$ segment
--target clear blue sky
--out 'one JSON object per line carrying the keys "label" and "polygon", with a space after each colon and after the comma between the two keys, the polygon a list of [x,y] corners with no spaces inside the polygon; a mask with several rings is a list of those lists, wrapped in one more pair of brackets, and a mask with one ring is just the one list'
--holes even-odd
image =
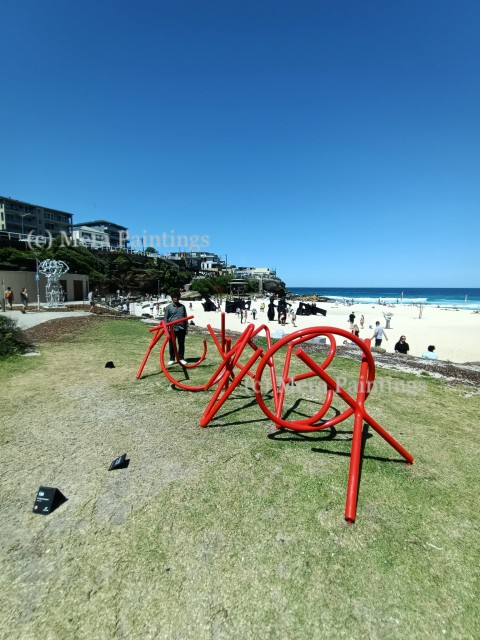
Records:
{"label": "clear blue sky", "polygon": [[122,1],[10,0],[2,6],[0,133],[0,194],[72,212],[75,222],[104,218],[127,226],[131,234],[207,236],[208,248],[239,266],[273,266],[289,286],[479,286],[480,178],[480,2],[473,0],[334,1],[330,0],[162,0]]}

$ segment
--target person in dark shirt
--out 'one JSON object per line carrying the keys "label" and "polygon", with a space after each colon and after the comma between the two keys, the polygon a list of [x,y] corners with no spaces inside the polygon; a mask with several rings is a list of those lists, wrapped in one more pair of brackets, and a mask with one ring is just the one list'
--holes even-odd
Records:
{"label": "person in dark shirt", "polygon": [[[180,297],[178,292],[172,292],[171,295],[172,303],[167,306],[165,311],[164,320],[167,323],[187,317],[187,312],[185,306],[178,301]],[[185,365],[188,363],[184,360],[185,339],[188,328],[188,322],[186,319],[184,322],[180,322],[173,325],[173,329],[178,351],[178,357],[180,364]],[[169,342],[169,348],[170,360],[168,363],[169,367],[175,363],[175,349],[172,339]]]}
{"label": "person in dark shirt", "polygon": [[399,340],[395,345],[394,351],[397,353],[406,354],[408,354],[409,349],[409,345],[406,341],[406,337],[405,336],[401,336]]}

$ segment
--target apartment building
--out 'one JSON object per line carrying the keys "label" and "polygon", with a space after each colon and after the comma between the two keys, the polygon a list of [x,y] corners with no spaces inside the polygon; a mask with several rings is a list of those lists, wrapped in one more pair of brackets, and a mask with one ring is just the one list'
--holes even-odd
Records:
{"label": "apartment building", "polygon": [[25,235],[31,234],[37,236],[52,236],[54,237],[63,233],[71,237],[72,229],[72,222],[73,214],[66,212],[39,205],[21,201],[6,197],[0,196],[0,232],[6,232],[14,234]]}

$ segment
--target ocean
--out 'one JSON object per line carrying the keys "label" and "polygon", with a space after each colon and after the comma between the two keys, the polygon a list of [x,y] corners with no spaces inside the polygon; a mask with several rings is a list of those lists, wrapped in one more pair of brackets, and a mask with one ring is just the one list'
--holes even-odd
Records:
{"label": "ocean", "polygon": [[406,288],[402,289],[395,287],[367,288],[301,287],[286,287],[291,293],[308,297],[314,295],[335,299],[340,303],[344,300],[354,299],[354,303],[377,304],[380,300],[388,304],[421,304],[419,303],[444,307],[474,310],[480,310],[480,288]]}

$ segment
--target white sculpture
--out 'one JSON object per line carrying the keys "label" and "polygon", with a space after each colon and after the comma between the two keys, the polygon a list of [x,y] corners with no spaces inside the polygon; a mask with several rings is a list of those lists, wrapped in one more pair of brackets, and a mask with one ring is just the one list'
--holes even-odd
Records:
{"label": "white sculpture", "polygon": [[47,277],[46,293],[47,301],[47,307],[51,308],[64,307],[64,294],[59,282],[61,276],[69,270],[68,265],[62,261],[52,260],[48,259],[39,263],[38,271]]}

